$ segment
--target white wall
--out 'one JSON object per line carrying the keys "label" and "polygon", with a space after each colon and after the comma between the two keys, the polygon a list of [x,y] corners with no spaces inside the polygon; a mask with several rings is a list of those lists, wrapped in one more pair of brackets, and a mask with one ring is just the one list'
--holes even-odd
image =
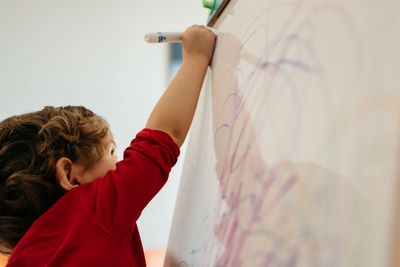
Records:
{"label": "white wall", "polygon": [[[106,118],[110,124],[119,150],[119,156],[137,132],[143,128],[153,107],[167,85],[167,48],[163,45],[150,45],[144,42],[144,34],[149,31],[176,31],[183,30],[192,24],[205,24],[208,12],[201,5],[201,0],[176,0],[164,1],[158,0],[132,1],[122,0],[109,1],[101,0],[35,0],[0,0],[0,120],[15,114],[38,110],[47,105],[84,105]],[[171,175],[168,183],[143,213],[139,221],[139,228],[145,248],[166,246],[179,180],[183,156],[180,160]]]}

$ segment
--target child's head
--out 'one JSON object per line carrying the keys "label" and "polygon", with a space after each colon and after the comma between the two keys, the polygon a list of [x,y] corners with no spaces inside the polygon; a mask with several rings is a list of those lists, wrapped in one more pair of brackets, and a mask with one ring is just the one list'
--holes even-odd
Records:
{"label": "child's head", "polygon": [[103,119],[84,107],[66,106],[68,107],[47,107],[40,111],[11,117],[0,123],[0,250],[4,252],[11,251],[16,244],[36,219],[47,210],[67,191],[79,184],[89,182],[104,175],[106,171],[115,168],[116,158],[114,152],[115,146],[107,123]]}

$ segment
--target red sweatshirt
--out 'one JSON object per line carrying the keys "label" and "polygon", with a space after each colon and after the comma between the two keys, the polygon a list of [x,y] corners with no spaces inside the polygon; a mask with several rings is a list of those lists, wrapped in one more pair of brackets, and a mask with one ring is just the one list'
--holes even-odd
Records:
{"label": "red sweatshirt", "polygon": [[170,170],[175,163],[179,154],[179,148],[166,133],[159,131],[144,129],[136,137],[125,151],[123,160],[117,163],[116,171],[110,171],[102,178],[96,179],[93,183],[84,184],[68,192],[47,211],[35,221],[17,245],[14,250],[7,266],[11,267],[16,266],[52,266],[56,267],[65,266],[83,266],[88,267],[97,266],[145,266],[144,254],[136,222],[144,208],[163,186],[167,180]]}

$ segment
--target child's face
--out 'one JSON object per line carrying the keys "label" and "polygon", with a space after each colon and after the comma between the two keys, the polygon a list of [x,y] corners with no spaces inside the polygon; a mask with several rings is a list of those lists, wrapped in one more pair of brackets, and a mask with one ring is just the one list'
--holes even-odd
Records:
{"label": "child's face", "polygon": [[90,169],[83,170],[78,180],[79,184],[82,184],[91,182],[98,178],[104,177],[107,171],[116,169],[117,158],[116,153],[116,146],[113,139],[111,134],[109,134],[103,139],[103,143],[105,147],[105,154],[102,159],[89,168]]}

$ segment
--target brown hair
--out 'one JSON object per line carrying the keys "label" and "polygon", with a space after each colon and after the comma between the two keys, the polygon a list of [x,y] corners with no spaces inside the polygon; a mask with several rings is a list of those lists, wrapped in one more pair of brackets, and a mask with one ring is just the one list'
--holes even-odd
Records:
{"label": "brown hair", "polygon": [[66,191],[59,185],[55,175],[56,162],[62,157],[67,157],[73,162],[82,161],[86,166],[90,166],[100,160],[104,153],[101,141],[109,131],[107,122],[103,119],[84,107],[78,106],[68,106],[64,107],[46,107],[41,111],[10,117],[0,123],[0,253],[10,253],[17,243],[35,220],[52,206]]}

